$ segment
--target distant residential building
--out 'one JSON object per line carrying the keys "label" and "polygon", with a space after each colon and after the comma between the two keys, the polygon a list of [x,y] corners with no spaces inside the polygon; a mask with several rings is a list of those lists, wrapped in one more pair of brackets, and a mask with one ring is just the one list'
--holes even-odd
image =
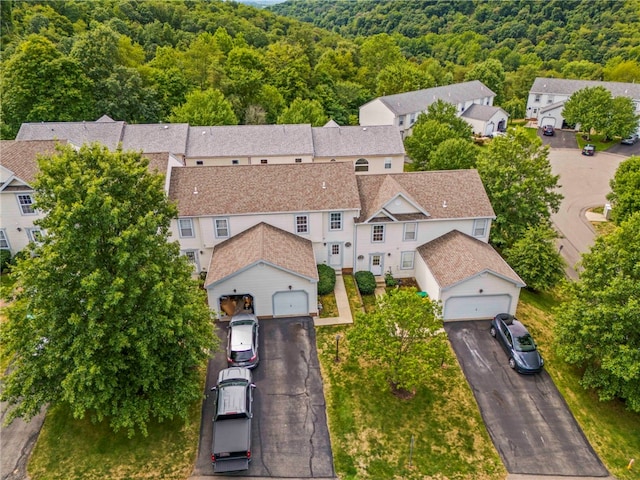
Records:
{"label": "distant residential building", "polygon": [[313,127],[309,124],[209,126],[191,126],[187,124],[128,124],[104,116],[95,122],[57,122],[23,123],[15,140],[63,140],[78,146],[86,143],[99,142],[114,151],[119,145],[125,150],[140,151],[146,153],[169,152],[183,161],[186,166],[261,165],[270,164],[349,162],[357,174],[388,173],[401,173],[404,168],[405,152],[402,139],[397,129],[390,126],[363,127],[359,126],[340,126],[332,121],[321,127]]}
{"label": "distant residential building", "polygon": [[538,77],[534,82],[529,93],[526,110],[526,116],[537,121],[539,127],[550,125],[556,128],[567,127],[563,114],[564,104],[576,91],[589,87],[601,86],[610,91],[613,97],[629,97],[634,101],[636,114],[640,115],[640,84],[616,82],[607,82],[587,80],[565,79]]}
{"label": "distant residential building", "polygon": [[452,104],[456,107],[457,114],[468,122],[472,127],[474,134],[483,135],[489,134],[495,131],[502,131],[506,129],[508,114],[502,109],[493,105],[496,94],[480,81],[472,81],[379,97],[361,106],[359,112],[359,122],[361,126],[386,125],[393,125],[399,130],[403,138],[410,135],[414,124],[421,113],[426,112],[429,106],[439,100]]}

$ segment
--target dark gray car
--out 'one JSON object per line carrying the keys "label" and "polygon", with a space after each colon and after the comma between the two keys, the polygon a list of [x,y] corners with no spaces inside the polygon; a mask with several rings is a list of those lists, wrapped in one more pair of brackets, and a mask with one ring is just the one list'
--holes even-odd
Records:
{"label": "dark gray car", "polygon": [[500,313],[491,321],[490,333],[494,338],[498,339],[508,356],[509,366],[520,373],[538,373],[543,369],[544,362],[537,349],[537,345],[532,337],[522,323],[517,320],[514,316],[506,313]]}

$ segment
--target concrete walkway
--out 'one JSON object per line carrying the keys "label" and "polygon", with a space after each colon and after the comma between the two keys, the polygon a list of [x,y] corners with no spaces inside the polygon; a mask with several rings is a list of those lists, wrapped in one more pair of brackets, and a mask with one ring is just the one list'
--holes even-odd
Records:
{"label": "concrete walkway", "polygon": [[338,317],[330,317],[326,318],[314,317],[314,325],[317,326],[336,325],[341,324],[349,324],[353,323],[353,319],[343,278],[341,274],[337,273],[336,278],[336,282],[334,290],[338,311]]}

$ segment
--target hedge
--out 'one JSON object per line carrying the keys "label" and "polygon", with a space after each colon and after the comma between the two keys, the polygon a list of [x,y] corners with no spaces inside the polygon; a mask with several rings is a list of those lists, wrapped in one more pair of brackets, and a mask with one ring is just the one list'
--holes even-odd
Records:
{"label": "hedge", "polygon": [[376,281],[374,275],[369,271],[357,271],[354,276],[360,292],[361,294],[365,295],[374,294],[376,286]]}
{"label": "hedge", "polygon": [[317,267],[319,278],[317,286],[317,291],[318,295],[326,295],[333,292],[335,285],[336,279],[336,275],[335,270],[331,267],[325,264],[318,264]]}

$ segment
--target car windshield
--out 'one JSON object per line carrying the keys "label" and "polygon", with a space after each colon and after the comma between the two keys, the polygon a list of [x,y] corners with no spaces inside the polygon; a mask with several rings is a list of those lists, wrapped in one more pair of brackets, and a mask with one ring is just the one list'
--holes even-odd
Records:
{"label": "car windshield", "polygon": [[534,340],[529,333],[523,335],[515,337],[514,347],[516,351],[527,352],[536,350],[536,346]]}

